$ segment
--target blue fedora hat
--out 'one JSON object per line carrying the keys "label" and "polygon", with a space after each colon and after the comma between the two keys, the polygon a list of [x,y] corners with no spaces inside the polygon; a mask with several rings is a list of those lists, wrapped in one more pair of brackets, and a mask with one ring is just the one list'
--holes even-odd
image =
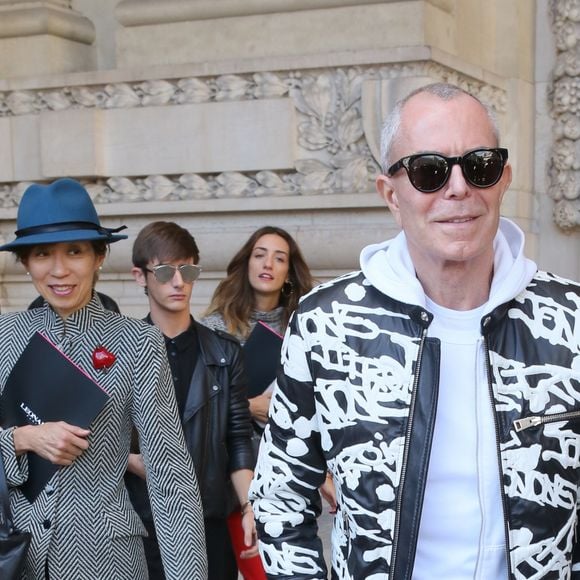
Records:
{"label": "blue fedora hat", "polygon": [[23,195],[18,208],[16,238],[11,242],[0,246],[0,251],[13,250],[19,247],[60,242],[101,240],[112,243],[128,237],[117,233],[127,227],[125,225],[115,229],[102,227],[91,199],[86,189],[75,180],[64,178],[47,185],[34,184],[28,187]]}

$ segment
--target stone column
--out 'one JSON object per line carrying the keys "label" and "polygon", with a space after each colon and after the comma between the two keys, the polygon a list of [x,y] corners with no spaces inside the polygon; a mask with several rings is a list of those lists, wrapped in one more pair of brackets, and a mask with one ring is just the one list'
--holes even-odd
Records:
{"label": "stone column", "polygon": [[40,1],[14,0],[0,0],[0,77],[34,76],[91,70],[94,63],[93,52],[91,46],[95,37],[94,25],[88,19],[72,9],[70,0],[44,0]]}

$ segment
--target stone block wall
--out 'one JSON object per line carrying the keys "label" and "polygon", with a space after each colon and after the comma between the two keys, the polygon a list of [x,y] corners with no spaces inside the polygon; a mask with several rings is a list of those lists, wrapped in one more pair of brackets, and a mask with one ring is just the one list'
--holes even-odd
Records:
{"label": "stone block wall", "polygon": [[[577,220],[562,234],[562,225],[545,218],[553,203],[539,215],[536,129],[541,119],[549,132],[549,112],[538,117],[536,5],[528,0],[404,0],[398,1],[290,0],[103,0],[98,7],[87,0],[34,2],[37,9],[26,18],[41,21],[48,11],[70,25],[65,39],[60,24],[28,29],[25,45],[49,61],[38,70],[28,68],[28,51],[14,52],[22,67],[0,63],[0,238],[12,238],[17,202],[27,184],[67,175],[81,180],[89,188],[105,226],[128,225],[130,241],[113,245],[98,287],[118,299],[124,312],[142,316],[147,303],[129,275],[131,239],[144,224],[155,219],[173,219],[191,229],[200,246],[204,271],[194,291],[194,312],[202,312],[233,254],[256,227],[269,224],[285,227],[297,238],[316,277],[323,280],[356,267],[361,246],[392,236],[398,228],[374,191],[374,179],[378,171],[378,136],[382,119],[395,100],[418,85],[439,80],[454,82],[476,93],[496,110],[515,171],[503,212],[517,221],[528,235],[528,253],[541,260],[547,239],[564,237],[565,247],[578,248]],[[0,255],[0,303],[3,310],[23,308],[35,293],[10,255]],[[0,24],[0,55],[18,36],[20,28]],[[0,17],[19,15],[30,4],[0,0]],[[573,258],[550,269],[572,276],[579,273],[580,263]],[[61,43],[58,56],[31,42],[37,40]],[[537,8],[553,15],[547,0]],[[549,167],[552,148],[545,149],[545,164]],[[573,206],[579,195],[567,194]]]}

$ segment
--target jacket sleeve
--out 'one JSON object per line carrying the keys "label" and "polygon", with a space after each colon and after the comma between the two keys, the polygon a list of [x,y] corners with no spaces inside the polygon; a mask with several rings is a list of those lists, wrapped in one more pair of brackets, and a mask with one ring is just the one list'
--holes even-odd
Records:
{"label": "jacket sleeve", "polygon": [[325,479],[326,463],[322,450],[315,406],[314,385],[310,370],[309,351],[300,326],[300,314],[296,313],[292,319],[284,340],[282,351],[283,368],[279,371],[270,409],[270,417],[262,439],[254,478],[250,490],[258,531],[260,550],[267,574],[279,580],[314,579],[327,578],[327,573],[322,551],[322,544],[318,535],[317,518],[322,510],[318,489]]}
{"label": "jacket sleeve", "polygon": [[571,580],[580,580],[580,543],[579,532],[578,528],[580,525],[580,509],[577,508],[576,528],[576,532],[574,535],[574,542],[572,548],[572,563]]}
{"label": "jacket sleeve", "polygon": [[186,578],[207,578],[207,565],[202,507],[193,464],[186,448],[178,413],[170,371],[162,336],[157,329],[151,326],[144,330],[138,351],[134,373],[134,392],[132,414],[133,423],[137,429],[147,475],[147,485],[166,578],[170,580],[182,580]]}
{"label": "jacket sleeve", "polygon": [[255,458],[251,440],[252,434],[252,426],[247,395],[246,378],[242,360],[240,345],[231,343],[232,354],[231,363],[229,367],[229,381],[230,379],[228,429],[227,434],[229,458],[229,472],[245,469],[254,470]]}
{"label": "jacket sleeve", "polygon": [[15,453],[13,435],[14,427],[3,429],[0,428],[0,452],[2,455],[6,479],[9,486],[18,486],[23,484],[28,478],[28,456],[27,452],[17,457]]}

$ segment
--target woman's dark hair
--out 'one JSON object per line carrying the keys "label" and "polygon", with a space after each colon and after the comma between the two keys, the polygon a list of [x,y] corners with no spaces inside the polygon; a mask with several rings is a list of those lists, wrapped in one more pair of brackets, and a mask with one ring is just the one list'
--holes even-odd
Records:
{"label": "woman's dark hair", "polygon": [[[42,246],[44,244],[35,244],[35,245],[15,247],[12,251],[16,256],[17,260],[18,261],[24,264],[28,259],[33,249],[38,246]],[[103,240],[89,240],[89,242],[92,246],[94,251],[97,256],[106,256],[109,248],[109,244]],[[76,240],[72,241],[73,244]],[[87,241],[85,240],[78,240],[81,241]]]}
{"label": "woman's dark hair", "polygon": [[283,306],[282,325],[286,326],[291,315],[297,306],[300,297],[312,289],[314,282],[309,269],[296,242],[288,232],[280,228],[272,226],[265,226],[255,231],[228,264],[226,278],[220,282],[215,291],[206,314],[217,313],[221,314],[230,333],[245,336],[249,333],[249,319],[255,307],[254,291],[249,281],[248,272],[250,258],[255,245],[262,236],[272,234],[279,236],[287,242],[289,247],[289,264],[288,279],[290,283],[283,288],[280,297],[279,306]]}

